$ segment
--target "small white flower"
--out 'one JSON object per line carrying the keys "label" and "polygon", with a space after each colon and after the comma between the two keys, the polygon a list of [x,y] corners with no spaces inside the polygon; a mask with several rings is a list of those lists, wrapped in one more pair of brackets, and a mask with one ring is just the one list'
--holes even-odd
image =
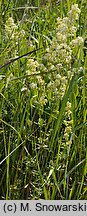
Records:
{"label": "small white flower", "polygon": [[78,9],[78,4],[73,4],[75,5],[72,5],[71,9],[68,13],[68,15],[69,19],[73,22],[76,20],[78,20],[80,12],[81,12],[79,8]]}
{"label": "small white flower", "polygon": [[17,28],[17,27],[15,23],[14,22],[13,18],[11,17],[10,16],[6,22],[5,29],[5,31],[7,36],[13,38],[15,38],[16,34],[15,36]]}
{"label": "small white flower", "polygon": [[40,98],[39,102],[41,106],[46,105],[47,101],[47,100],[43,94]]}
{"label": "small white flower", "polygon": [[78,37],[70,42],[70,44],[72,47],[77,46],[78,46],[82,45],[84,41],[82,37],[78,36]]}
{"label": "small white flower", "polygon": [[37,83],[32,83],[31,82],[30,87],[32,90],[37,89]]}
{"label": "small white flower", "polygon": [[27,91],[27,87],[23,87],[21,90],[21,92]]}

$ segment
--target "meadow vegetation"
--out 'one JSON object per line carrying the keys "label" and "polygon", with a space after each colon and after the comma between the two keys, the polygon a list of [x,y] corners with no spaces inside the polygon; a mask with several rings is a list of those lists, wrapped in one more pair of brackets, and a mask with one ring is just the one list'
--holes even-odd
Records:
{"label": "meadow vegetation", "polygon": [[0,85],[0,199],[12,200],[21,199],[33,199],[58,200],[87,199],[87,7],[86,0],[63,0],[48,1],[36,0],[38,1],[31,0],[7,1],[5,0],[0,2]]}

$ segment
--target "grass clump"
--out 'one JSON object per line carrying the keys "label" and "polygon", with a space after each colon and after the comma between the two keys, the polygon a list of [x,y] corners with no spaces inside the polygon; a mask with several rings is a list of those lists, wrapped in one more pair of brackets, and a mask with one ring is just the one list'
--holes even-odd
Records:
{"label": "grass clump", "polygon": [[[87,169],[87,138],[86,134],[87,130],[87,108],[86,104],[87,98],[87,78],[86,71],[87,57],[85,52],[84,54],[84,42],[85,36],[82,30],[80,30],[81,15],[81,11],[76,3],[72,5],[69,1],[65,5],[67,9],[64,16],[63,5],[59,2],[58,9],[59,17],[52,8],[53,3],[51,2],[43,6],[41,11],[39,2],[35,13],[31,12],[31,23],[28,19],[28,14],[25,9],[25,16],[20,12],[20,19],[12,17],[13,13],[4,21],[4,33],[1,32],[1,37],[3,38],[1,46],[1,63],[4,67],[0,71],[0,129],[1,141],[0,154],[1,176],[0,184],[1,188],[0,195],[1,199],[82,199],[86,199],[87,185],[86,181]],[[50,28],[53,15],[55,18],[52,27]],[[23,58],[21,56],[29,52],[31,53]],[[45,27],[43,26],[43,22],[46,22]],[[19,59],[14,61],[15,58]],[[37,51],[31,52],[33,50]]]}

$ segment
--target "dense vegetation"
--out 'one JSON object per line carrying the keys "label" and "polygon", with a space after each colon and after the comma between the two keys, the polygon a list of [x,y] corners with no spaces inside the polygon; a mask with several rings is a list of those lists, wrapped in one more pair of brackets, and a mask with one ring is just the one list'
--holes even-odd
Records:
{"label": "dense vegetation", "polygon": [[86,52],[87,48],[87,7],[86,0],[63,0],[56,1],[28,0],[17,0],[7,1],[0,1],[0,84],[0,199],[68,199],[87,199],[87,56]]}

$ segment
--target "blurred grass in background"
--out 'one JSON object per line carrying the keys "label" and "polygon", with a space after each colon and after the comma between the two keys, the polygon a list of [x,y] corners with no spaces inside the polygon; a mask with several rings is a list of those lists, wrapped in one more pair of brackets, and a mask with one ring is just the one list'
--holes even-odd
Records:
{"label": "blurred grass in background", "polygon": [[[51,1],[43,1],[39,0],[35,1],[23,1],[25,0],[7,1],[0,1],[0,64],[1,66],[9,62],[14,58],[37,48],[41,48],[41,49],[26,57],[12,63],[0,70],[0,199],[75,199],[87,199],[87,56],[86,52],[87,48],[87,7],[86,0],[71,1],[67,0]],[[63,22],[63,18],[66,17],[73,4],[77,4],[81,12],[78,20],[75,24],[76,31],[67,36],[67,41],[63,41],[63,44],[59,39],[58,21],[59,23],[59,30]],[[69,44],[78,37],[82,37],[83,41],[82,45],[71,45]],[[64,28],[62,33],[65,37]],[[59,16],[62,20],[57,20]],[[60,52],[56,52],[58,48]],[[69,60],[69,53],[71,58]]]}

